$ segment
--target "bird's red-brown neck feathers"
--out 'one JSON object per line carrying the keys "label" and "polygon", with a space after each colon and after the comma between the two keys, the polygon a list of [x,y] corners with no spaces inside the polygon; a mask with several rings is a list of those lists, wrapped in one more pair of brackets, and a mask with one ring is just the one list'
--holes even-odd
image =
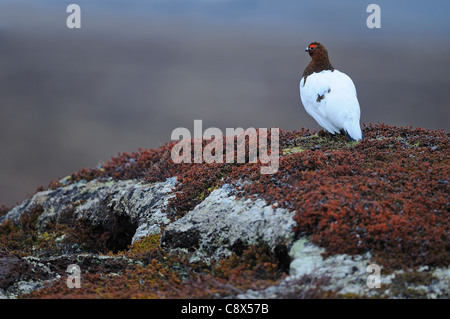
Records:
{"label": "bird's red-brown neck feathers", "polygon": [[325,70],[329,70],[334,71],[334,67],[331,64],[329,60],[328,53],[325,47],[319,43],[315,42],[309,45],[310,48],[312,44],[315,45],[314,50],[307,50],[312,59],[304,71],[302,77],[304,77],[306,82],[306,77],[312,74],[320,72]]}

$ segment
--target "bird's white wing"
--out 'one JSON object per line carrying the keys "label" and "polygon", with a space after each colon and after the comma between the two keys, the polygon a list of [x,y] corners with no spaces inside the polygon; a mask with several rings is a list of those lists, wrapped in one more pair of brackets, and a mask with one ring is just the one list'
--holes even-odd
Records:
{"label": "bird's white wing", "polygon": [[359,126],[360,110],[358,101],[356,95],[356,89],[352,80],[345,74],[336,70],[333,71],[327,70],[319,73],[315,73],[307,77],[306,82],[303,78],[300,83],[300,96],[306,111],[324,128],[331,133],[339,133],[340,129],[346,130],[352,138],[358,139],[360,130]]}
{"label": "bird's white wing", "polygon": [[318,123],[321,126],[331,133],[339,133],[339,128],[334,125],[328,118],[326,103],[325,99],[331,89],[329,81],[327,81],[328,77],[326,73],[332,71],[321,71],[323,72],[311,74],[307,77],[305,83],[305,78],[302,78],[300,85],[300,97],[303,105],[307,113],[313,117]]}

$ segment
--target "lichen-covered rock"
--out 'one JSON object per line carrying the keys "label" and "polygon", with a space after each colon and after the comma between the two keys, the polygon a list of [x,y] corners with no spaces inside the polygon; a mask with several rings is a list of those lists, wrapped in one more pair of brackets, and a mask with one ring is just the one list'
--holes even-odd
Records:
{"label": "lichen-covered rock", "polygon": [[23,213],[38,205],[42,207],[43,212],[39,216],[36,227],[38,231],[45,232],[54,223],[62,218],[63,213],[68,213],[75,219],[84,218],[93,225],[102,227],[110,231],[115,246],[122,249],[132,242],[146,235],[161,232],[160,227],[167,225],[170,221],[162,211],[173,194],[171,192],[176,183],[176,178],[170,178],[163,182],[150,184],[135,180],[115,181],[110,178],[105,180],[93,180],[88,182],[84,180],[51,190],[38,192],[34,196],[13,208],[4,216],[0,218],[0,222],[7,220],[17,221]]}
{"label": "lichen-covered rock", "polygon": [[86,253],[80,254],[65,254],[52,257],[35,257],[31,256],[25,257],[20,257],[0,250],[0,298],[16,298],[51,285],[56,280],[63,279],[67,279],[69,274],[68,270],[70,265],[77,265],[81,269],[92,274],[102,273],[103,274],[112,274],[119,273],[134,264],[140,263],[124,256],[106,256]]}
{"label": "lichen-covered rock", "polygon": [[12,254],[0,247],[0,299],[13,297],[21,293],[28,292],[34,289],[42,287],[41,285],[35,284],[31,284],[36,280],[49,279],[48,273],[40,267],[31,264],[17,255]]}
{"label": "lichen-covered rock", "polygon": [[[235,297],[244,299],[251,298],[265,299],[282,298],[302,298],[315,297],[318,290],[321,295],[337,296],[381,298],[448,298],[450,294],[450,267],[444,268],[437,268],[432,270],[428,267],[417,269],[398,270],[387,274],[380,265],[375,264],[370,254],[349,256],[345,254],[339,254],[323,258],[324,249],[313,244],[307,238],[302,238],[294,242],[289,253],[292,259],[289,275],[277,284],[260,291],[249,290]],[[368,277],[374,275],[374,266],[380,270],[378,283],[373,281]]]}
{"label": "lichen-covered rock", "polygon": [[192,261],[215,259],[221,259],[229,256],[233,253],[241,253],[245,247],[266,243],[280,258],[286,258],[288,249],[294,237],[293,228],[295,224],[293,218],[294,214],[285,209],[275,208],[260,199],[236,199],[236,190],[232,185],[226,184],[222,187],[215,190],[202,202],[183,217],[167,226],[162,237],[163,247],[174,248],[184,248],[192,252]]}
{"label": "lichen-covered rock", "polygon": [[[359,255],[351,256],[344,254],[335,255],[324,258],[324,249],[313,244],[307,238],[302,238],[293,243],[289,253],[292,259],[290,266],[289,276],[278,284],[260,292],[249,291],[238,298],[279,298],[302,297],[303,292],[314,289],[319,289],[341,295],[350,294],[357,296],[371,296],[379,294],[379,289],[367,287],[367,279],[370,273],[367,272],[367,267],[373,263],[370,253]],[[390,284],[394,274],[387,275],[380,276],[380,284],[384,286]]]}

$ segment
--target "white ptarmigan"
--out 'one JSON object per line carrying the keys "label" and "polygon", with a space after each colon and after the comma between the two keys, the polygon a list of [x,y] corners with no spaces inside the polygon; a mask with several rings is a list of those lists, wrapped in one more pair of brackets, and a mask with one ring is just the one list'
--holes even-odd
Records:
{"label": "white ptarmigan", "polygon": [[312,42],[306,49],[312,59],[306,68],[302,76],[300,83],[300,97],[306,112],[314,118],[320,126],[332,134],[339,133],[343,130],[348,140],[361,140],[363,136],[360,126],[360,108],[354,83],[347,75],[337,70],[331,65],[326,48],[321,44],[317,42]]}

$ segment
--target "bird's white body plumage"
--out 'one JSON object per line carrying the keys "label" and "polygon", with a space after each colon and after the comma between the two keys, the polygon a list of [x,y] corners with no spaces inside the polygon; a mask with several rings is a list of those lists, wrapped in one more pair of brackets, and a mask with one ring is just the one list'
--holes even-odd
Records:
{"label": "bird's white body plumage", "polygon": [[332,134],[339,133],[341,129],[345,130],[352,139],[357,140],[362,140],[362,133],[359,122],[360,118],[360,108],[354,83],[347,75],[335,69],[334,71],[326,70],[306,76],[306,84],[304,76],[300,82],[300,97],[305,109],[318,123],[322,127]]}

